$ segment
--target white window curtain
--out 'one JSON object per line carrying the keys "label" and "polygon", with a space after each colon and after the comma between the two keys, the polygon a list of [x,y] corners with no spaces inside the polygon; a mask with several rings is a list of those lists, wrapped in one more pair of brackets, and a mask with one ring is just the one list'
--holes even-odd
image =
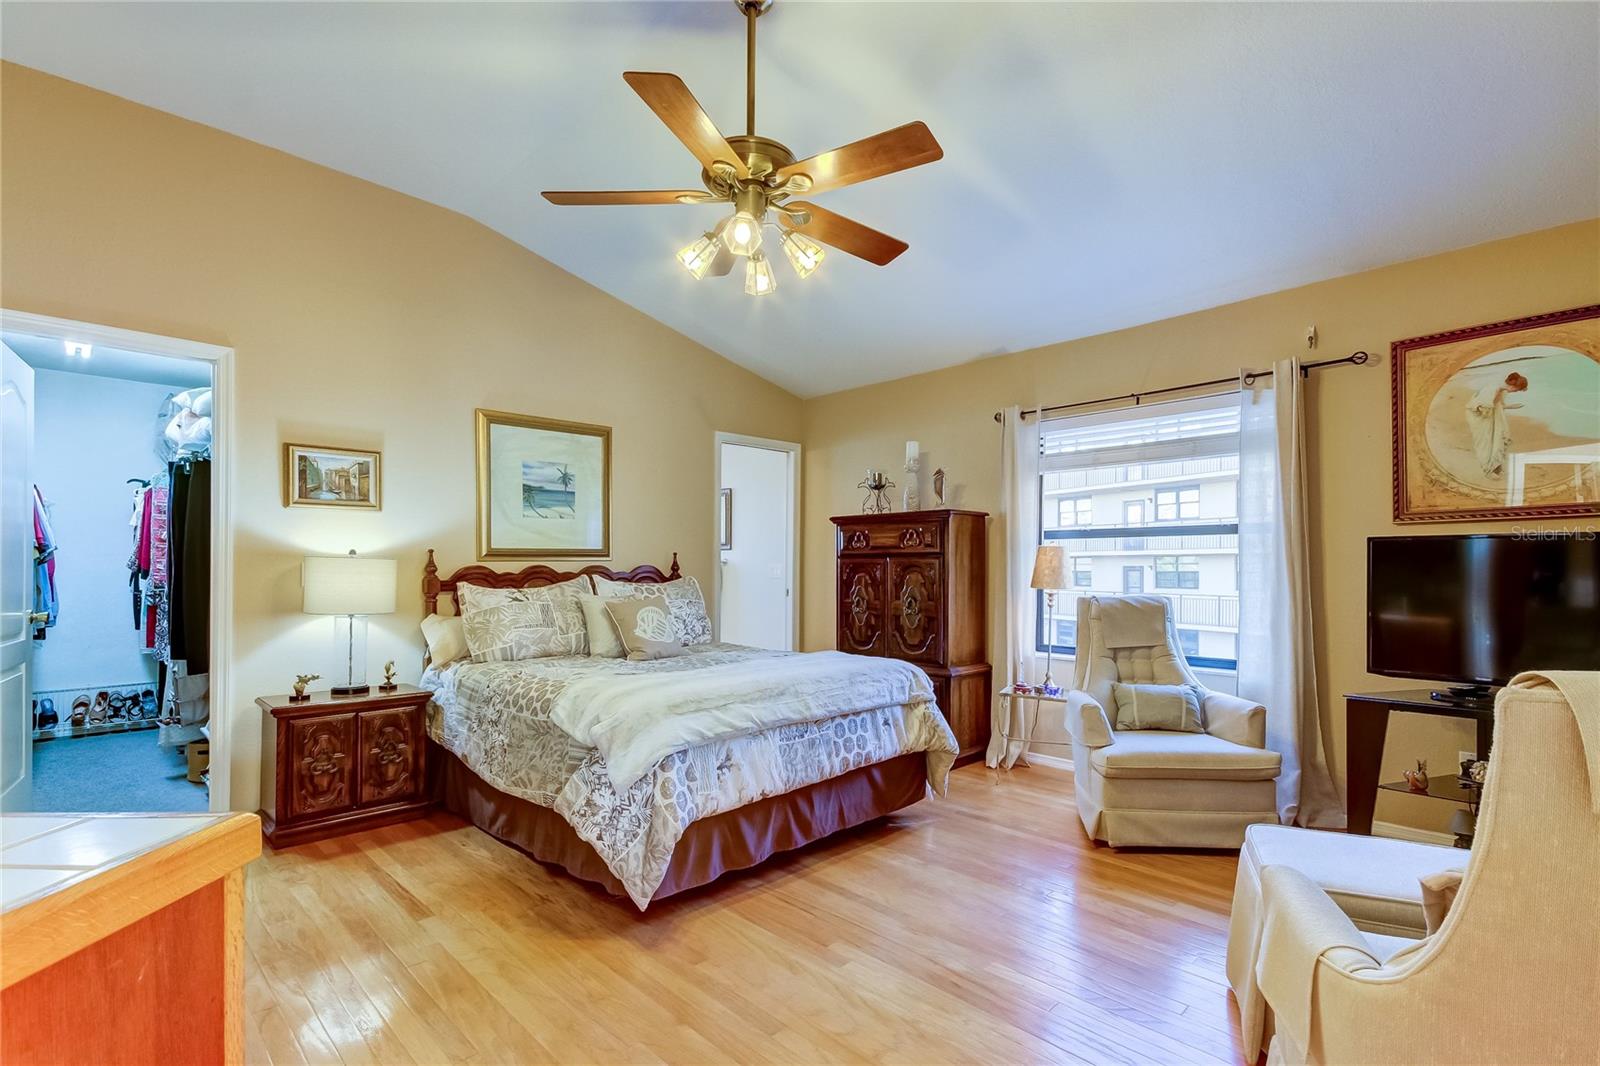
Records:
{"label": "white window curtain", "polygon": [[[1002,412],[1001,510],[1005,525],[1006,561],[1006,678],[1013,684],[1019,664],[1033,657],[1035,643],[1034,592],[1029,586],[1035,552],[1039,542],[1039,423],[1036,415],[1024,417],[1015,405]],[[1020,762],[1026,766],[1027,738],[1031,735],[1038,709],[1036,700],[1003,700],[998,695],[994,698],[991,738],[986,755],[987,766],[1008,768]]]}
{"label": "white window curtain", "polygon": [[1328,766],[1327,753],[1331,748],[1319,710],[1311,611],[1302,378],[1298,359],[1277,361],[1272,373],[1241,389],[1239,510],[1240,605],[1238,693],[1267,708],[1267,746],[1282,755],[1282,771],[1277,781],[1279,817],[1283,823],[1336,829],[1345,825],[1345,811]]}

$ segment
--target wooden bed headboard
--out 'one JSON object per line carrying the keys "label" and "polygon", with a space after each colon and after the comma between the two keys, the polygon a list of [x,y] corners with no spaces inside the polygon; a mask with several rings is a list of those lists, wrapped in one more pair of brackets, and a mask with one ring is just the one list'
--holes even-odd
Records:
{"label": "wooden bed headboard", "polygon": [[652,565],[640,565],[628,571],[616,571],[597,564],[572,572],[560,571],[546,565],[532,565],[516,572],[497,571],[482,565],[470,565],[458,569],[445,578],[440,578],[434,556],[434,549],[429,548],[423,575],[423,586],[425,615],[436,613],[441,593],[449,600],[453,613],[460,614],[456,591],[459,583],[494,588],[532,588],[554,584],[585,575],[600,576],[614,581],[642,583],[661,583],[681,578],[677,552],[673,553],[669,570],[665,572]]}

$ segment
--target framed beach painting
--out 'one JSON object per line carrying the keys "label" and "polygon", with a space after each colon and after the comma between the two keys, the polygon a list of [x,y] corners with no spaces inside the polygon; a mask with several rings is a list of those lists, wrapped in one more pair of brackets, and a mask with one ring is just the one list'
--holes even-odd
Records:
{"label": "framed beach painting", "polygon": [[381,452],[286,442],[283,447],[283,485],[285,506],[320,506],[365,509],[381,509]]}
{"label": "framed beach painting", "polygon": [[479,559],[559,557],[609,557],[609,515],[611,468],[611,427],[526,416],[480,409],[476,411],[478,550]]}
{"label": "framed beach painting", "polygon": [[1398,341],[1391,346],[1394,456],[1394,520],[1400,522],[1535,518],[1600,514],[1600,304]]}

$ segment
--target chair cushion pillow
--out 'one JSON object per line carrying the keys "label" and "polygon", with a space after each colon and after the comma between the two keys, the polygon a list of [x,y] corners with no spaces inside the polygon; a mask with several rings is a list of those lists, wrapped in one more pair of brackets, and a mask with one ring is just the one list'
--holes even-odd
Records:
{"label": "chair cushion pillow", "polygon": [[603,601],[606,611],[615,624],[618,637],[627,652],[627,659],[635,661],[652,660],[685,654],[684,647],[679,641],[665,597],[643,597]]}
{"label": "chair cushion pillow", "polygon": [[1104,777],[1144,778],[1249,780],[1270,780],[1278,775],[1282,759],[1277,752],[1244,746],[1202,733],[1149,730],[1118,732],[1111,746],[1094,749],[1090,754],[1090,766]]}
{"label": "chair cushion pillow", "polygon": [[1203,691],[1192,685],[1125,684],[1118,682],[1111,686],[1116,708],[1115,728],[1119,730],[1163,730],[1196,733],[1205,732],[1202,710]]}
{"label": "chair cushion pillow", "polygon": [[1423,914],[1427,933],[1431,935],[1439,930],[1455,900],[1464,877],[1464,869],[1452,869],[1423,875],[1419,879],[1421,889]]}

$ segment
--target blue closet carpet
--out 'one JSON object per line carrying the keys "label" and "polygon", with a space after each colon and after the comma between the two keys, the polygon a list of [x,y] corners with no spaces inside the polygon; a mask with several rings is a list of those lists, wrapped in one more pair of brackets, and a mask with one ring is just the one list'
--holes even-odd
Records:
{"label": "blue closet carpet", "polygon": [[33,810],[43,812],[163,812],[208,810],[209,801],[206,787],[186,780],[187,761],[178,749],[159,747],[156,729],[83,737],[53,739],[33,744]]}

